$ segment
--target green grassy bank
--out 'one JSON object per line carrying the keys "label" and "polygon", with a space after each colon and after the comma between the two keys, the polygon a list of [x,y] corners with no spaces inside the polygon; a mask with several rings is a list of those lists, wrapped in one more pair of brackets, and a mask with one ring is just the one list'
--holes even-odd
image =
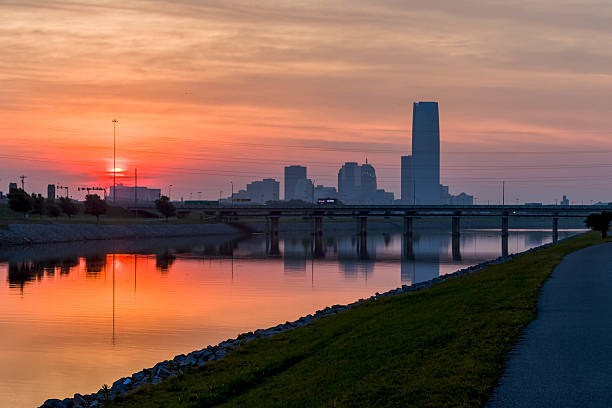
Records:
{"label": "green grassy bank", "polygon": [[543,250],[523,255],[509,262],[490,266],[483,270],[433,286],[424,290],[367,302],[343,313],[324,318],[303,328],[265,339],[254,340],[233,352],[224,359],[190,371],[154,386],[148,386],[108,404],[109,407],[206,407],[210,406],[281,407],[300,407],[461,406],[468,407],[481,406],[486,402],[503,371],[505,356],[524,328],[536,315],[536,302],[541,285],[565,255],[584,247],[603,242],[598,234],[588,233]]}

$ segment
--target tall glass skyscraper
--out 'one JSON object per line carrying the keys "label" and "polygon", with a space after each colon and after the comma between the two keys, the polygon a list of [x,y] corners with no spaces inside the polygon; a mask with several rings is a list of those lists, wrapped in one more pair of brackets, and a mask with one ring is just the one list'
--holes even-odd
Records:
{"label": "tall glass skyscraper", "polygon": [[414,189],[413,194],[417,205],[440,204],[440,144],[439,121],[438,102],[415,102],[413,108],[412,147],[412,173]]}

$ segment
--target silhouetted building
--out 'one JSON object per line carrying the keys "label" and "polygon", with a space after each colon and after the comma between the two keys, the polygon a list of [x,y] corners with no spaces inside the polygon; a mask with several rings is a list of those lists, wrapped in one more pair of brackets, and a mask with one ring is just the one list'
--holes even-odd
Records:
{"label": "silhouetted building", "polygon": [[338,196],[341,201],[347,204],[393,204],[394,198],[394,194],[377,188],[377,182],[376,173],[374,167],[366,161],[366,163],[360,166],[355,162],[348,162],[343,165],[338,174]]}
{"label": "silhouetted building", "polygon": [[116,188],[113,186],[110,187],[110,193],[109,197],[114,197],[115,201],[127,203],[132,202],[153,202],[161,197],[161,189],[150,189],[146,187],[131,187],[121,184],[117,184]]}
{"label": "silhouetted building", "polygon": [[474,197],[463,192],[458,195],[453,195],[449,193],[449,186],[440,185],[440,200],[439,204],[448,205],[473,205]]}
{"label": "silhouetted building", "polygon": [[302,180],[307,178],[307,168],[303,166],[293,165],[295,166],[285,166],[285,186],[284,197],[285,201],[296,199],[295,196],[295,188],[298,181]]}
{"label": "silhouetted building", "polygon": [[474,196],[473,196],[463,192],[458,195],[451,195],[450,198],[450,204],[453,205],[473,205],[474,203]]}
{"label": "silhouetted building", "polygon": [[47,198],[50,200],[55,200],[56,194],[55,189],[55,185],[53,184],[49,184],[47,188]]}
{"label": "silhouetted building", "polygon": [[412,156],[408,155],[406,156],[401,156],[401,199],[404,204],[408,204],[415,205],[414,188],[414,183],[412,165]]}
{"label": "silhouetted building", "polygon": [[300,179],[296,182],[294,194],[294,199],[309,202],[313,202],[314,192],[314,187],[312,181],[306,178],[304,179]]}
{"label": "silhouetted building", "polygon": [[279,201],[279,191],[280,183],[273,178],[269,178],[258,181],[254,181],[246,186],[246,192],[252,203],[264,204],[268,201]]}
{"label": "silhouetted building", "polygon": [[354,201],[357,197],[361,180],[360,166],[355,162],[346,162],[339,171],[338,176],[338,193],[341,200],[347,203]]}
{"label": "silhouetted building", "polygon": [[440,142],[438,102],[415,102],[413,108],[412,147],[412,171],[414,182],[416,204],[439,204],[440,200]]}
{"label": "silhouetted building", "polygon": [[563,199],[561,201],[560,205],[565,206],[569,206],[570,204],[570,202],[566,195],[563,195]]}
{"label": "silhouetted building", "polygon": [[316,201],[321,198],[338,198],[338,194],[336,188],[334,187],[328,187],[321,185],[319,185],[315,187],[314,191],[314,195],[315,201]]}
{"label": "silhouetted building", "polygon": [[377,182],[375,170],[373,166],[368,163],[366,157],[366,163],[361,166],[360,175],[361,173],[360,186],[360,191],[361,195],[372,194],[376,192],[377,188]]}

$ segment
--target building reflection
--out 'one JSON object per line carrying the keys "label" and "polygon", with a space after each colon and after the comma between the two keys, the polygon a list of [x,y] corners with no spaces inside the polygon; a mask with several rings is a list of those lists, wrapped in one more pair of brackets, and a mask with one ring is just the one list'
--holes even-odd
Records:
{"label": "building reflection", "polygon": [[401,266],[400,274],[402,284],[411,284],[426,281],[438,277],[440,269],[440,253],[446,252],[449,244],[449,237],[439,234],[424,234],[414,232],[413,237],[407,236],[402,236],[402,243]]}
{"label": "building reflection", "polygon": [[307,260],[311,251],[312,241],[308,238],[298,239],[292,238],[294,239],[285,239],[283,242],[283,265],[285,274],[303,274],[306,272]]}

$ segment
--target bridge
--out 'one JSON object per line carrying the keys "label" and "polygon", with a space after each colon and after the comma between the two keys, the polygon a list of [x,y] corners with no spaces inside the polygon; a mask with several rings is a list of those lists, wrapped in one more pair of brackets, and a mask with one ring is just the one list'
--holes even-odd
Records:
{"label": "bridge", "polygon": [[[553,243],[558,240],[558,222],[560,218],[585,218],[587,215],[605,210],[612,210],[612,206],[574,205],[569,206],[553,205],[388,205],[316,205],[297,207],[254,205],[215,206],[209,205],[184,205],[176,202],[178,214],[199,213],[204,216],[226,222],[241,218],[260,218],[267,222],[267,232],[270,237],[272,252],[278,247],[279,224],[280,218],[309,218],[314,220],[315,254],[322,248],[323,223],[325,219],[344,218],[352,218],[357,220],[357,233],[361,238],[366,238],[368,217],[403,218],[404,233],[411,248],[415,218],[440,217],[449,217],[451,226],[453,239],[453,251],[459,253],[459,237],[461,233],[461,217],[499,217],[502,240],[502,254],[508,254],[509,217],[529,217],[550,218]],[[155,205],[143,203],[126,207],[130,210],[139,211],[152,210]],[[363,246],[367,240],[361,239]]]}

